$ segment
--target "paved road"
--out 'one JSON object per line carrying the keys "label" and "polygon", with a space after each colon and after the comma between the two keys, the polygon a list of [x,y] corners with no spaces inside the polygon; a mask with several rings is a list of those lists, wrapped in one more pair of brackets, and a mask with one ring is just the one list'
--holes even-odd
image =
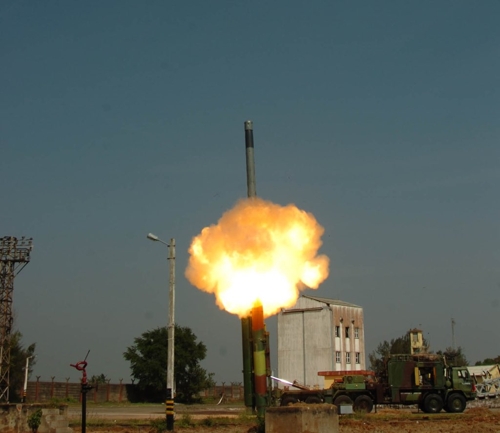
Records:
{"label": "paved road", "polygon": [[[96,421],[102,419],[111,420],[118,419],[151,419],[163,417],[165,413],[164,405],[144,405],[118,406],[114,407],[110,406],[102,406],[100,407],[92,405],[93,406],[87,406],[87,412],[86,417],[88,421]],[[70,419],[81,419],[82,411],[81,407],[70,407],[68,410],[68,415]]]}
{"label": "paved road", "polygon": [[[150,419],[162,418],[165,417],[165,406],[162,404],[139,404],[141,405],[113,406],[101,406],[87,405],[87,421],[110,420]],[[245,408],[241,406],[225,406],[221,407],[216,405],[176,405],[175,410],[177,415],[188,413],[194,417],[201,416],[237,416],[245,411]],[[81,407],[77,406],[68,407],[68,415],[70,419],[81,419]]]}

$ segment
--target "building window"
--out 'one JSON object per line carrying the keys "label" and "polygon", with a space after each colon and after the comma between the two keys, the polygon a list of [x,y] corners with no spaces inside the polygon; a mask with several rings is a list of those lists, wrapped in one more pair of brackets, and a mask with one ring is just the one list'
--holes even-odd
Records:
{"label": "building window", "polygon": [[361,353],[357,352],[355,354],[355,362],[356,364],[360,364],[360,354]]}
{"label": "building window", "polygon": [[359,329],[360,328],[356,327],[354,329],[354,337],[355,339],[359,339]]}
{"label": "building window", "polygon": [[335,326],[335,335],[336,337],[340,337],[340,326]]}
{"label": "building window", "polygon": [[346,327],[345,330],[345,335],[346,339],[350,338],[350,327]]}
{"label": "building window", "polygon": [[349,364],[350,364],[351,361],[350,352],[346,352],[346,363]]}
{"label": "building window", "polygon": [[341,353],[340,351],[336,351],[336,363],[341,363]]}

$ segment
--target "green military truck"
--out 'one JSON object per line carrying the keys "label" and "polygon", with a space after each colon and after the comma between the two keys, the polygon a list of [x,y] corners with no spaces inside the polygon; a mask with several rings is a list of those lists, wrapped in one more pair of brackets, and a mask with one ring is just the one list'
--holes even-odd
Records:
{"label": "green military truck", "polygon": [[[438,413],[443,409],[451,413],[459,413],[465,410],[467,401],[475,399],[476,395],[476,389],[466,367],[455,367],[447,365],[445,357],[440,355],[430,354],[404,354],[402,355],[392,355],[385,361],[383,373],[376,377],[375,372],[367,371],[318,372],[318,374],[329,378],[331,383],[326,389],[312,389],[282,380],[281,381],[301,389],[293,390],[286,389],[280,392],[280,405],[285,406],[289,404],[298,402],[313,403],[328,403],[338,405],[352,405],[354,412],[371,412],[375,405],[417,405],[425,413]],[[325,379],[326,385],[330,383]]]}

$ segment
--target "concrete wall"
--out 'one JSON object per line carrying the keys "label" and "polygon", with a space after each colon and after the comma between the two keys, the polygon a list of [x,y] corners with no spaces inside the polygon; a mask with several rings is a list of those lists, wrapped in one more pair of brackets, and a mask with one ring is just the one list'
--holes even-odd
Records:
{"label": "concrete wall", "polygon": [[243,386],[239,385],[217,385],[214,387],[202,391],[199,395],[204,398],[213,398],[218,400],[223,396],[225,401],[240,401],[244,400],[244,393]]}
{"label": "concrete wall", "polygon": [[285,407],[275,407],[267,409],[265,419],[265,429],[266,433],[281,433],[285,432],[290,433],[339,433],[339,417],[336,406],[324,404],[302,405],[297,404]]}
{"label": "concrete wall", "polygon": [[[335,366],[334,371],[343,370],[365,370],[365,353],[364,324],[363,311],[361,307],[345,305],[336,305],[332,304],[330,307],[333,313],[333,320],[334,334],[337,335],[337,327],[339,336],[335,338],[334,344],[335,358],[337,357],[337,352],[340,352],[340,363],[335,359]],[[357,361],[356,356],[360,357]]]}
{"label": "concrete wall", "polygon": [[322,388],[323,384],[323,378],[316,375],[318,371],[326,369],[333,369],[331,317],[331,312],[327,307],[305,298],[300,298],[295,306],[279,314],[278,319],[278,372],[280,378],[291,381],[295,380],[301,383]]}
{"label": "concrete wall", "polygon": [[68,427],[68,411],[66,405],[61,405],[57,407],[37,404],[0,404],[0,433],[31,433],[31,429],[28,426],[27,422],[29,417],[38,409],[42,409],[42,421],[38,429],[38,433],[73,433],[72,429]]}
{"label": "concrete wall", "polygon": [[295,380],[307,386],[324,388],[324,378],[318,375],[318,371],[365,370],[365,353],[363,309],[358,306],[340,301],[301,296],[293,307],[282,311],[278,314],[278,377],[292,382]]}
{"label": "concrete wall", "polygon": [[[79,401],[81,388],[80,383],[59,382],[53,381],[48,382],[44,381],[29,381],[27,389],[27,402],[47,402],[53,399],[65,400],[69,399]],[[116,402],[128,401],[127,389],[133,385],[119,384],[99,384],[87,393],[87,401],[101,402],[105,402],[109,401]]]}
{"label": "concrete wall", "polygon": [[[26,401],[32,403],[39,403],[48,402],[54,399],[65,401],[69,400],[80,401],[81,394],[80,393],[81,387],[80,383],[59,382],[53,381],[48,382],[44,381],[32,381],[28,383]],[[104,402],[127,402],[133,400],[134,388],[137,385],[127,384],[101,384],[96,388],[91,389],[87,394],[87,401],[99,403]],[[238,384],[234,385],[223,383],[210,388],[202,391],[199,395],[204,398],[209,398],[220,399],[223,393],[226,401],[234,401],[243,400],[243,387]]]}

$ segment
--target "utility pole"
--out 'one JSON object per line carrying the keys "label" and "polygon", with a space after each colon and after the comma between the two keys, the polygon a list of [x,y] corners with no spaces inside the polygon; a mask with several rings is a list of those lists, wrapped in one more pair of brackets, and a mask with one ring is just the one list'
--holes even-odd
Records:
{"label": "utility pole", "polygon": [[156,235],[149,233],[146,237],[153,241],[161,243],[169,247],[169,254],[168,258],[169,264],[169,309],[167,333],[167,365],[166,388],[166,427],[168,431],[174,431],[174,401],[175,391],[174,368],[175,329],[175,239],[171,238],[169,243],[162,240]]}
{"label": "utility pole", "polygon": [[174,370],[175,318],[175,239],[171,238],[169,246],[169,319],[168,328],[167,379],[166,418],[167,430],[174,430],[174,397],[175,393]]}
{"label": "utility pole", "polygon": [[10,236],[6,236],[0,239],[0,402],[9,403],[10,372],[11,350],[11,333],[13,321],[12,308],[13,298],[14,278],[27,264],[30,260],[30,253],[32,249],[32,238],[27,238],[23,237],[20,239]]}

